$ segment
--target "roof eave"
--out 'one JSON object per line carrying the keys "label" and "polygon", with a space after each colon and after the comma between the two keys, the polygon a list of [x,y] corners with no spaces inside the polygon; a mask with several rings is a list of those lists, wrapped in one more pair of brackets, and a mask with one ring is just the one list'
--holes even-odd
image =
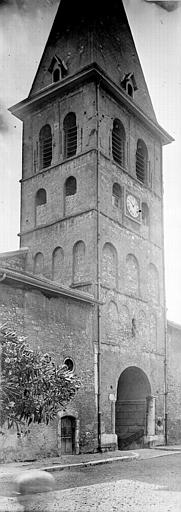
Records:
{"label": "roof eave", "polygon": [[42,105],[47,98],[53,98],[61,93],[63,94],[65,90],[69,89],[78,85],[84,81],[89,80],[94,77],[103,86],[107,89],[121,102],[126,106],[126,108],[139,118],[159,137],[163,145],[169,144],[174,141],[174,138],[167,133],[158,123],[156,123],[146,115],[144,111],[129,97],[125,91],[117,86],[96,63],[93,63],[86,67],[85,67],[77,73],[64,79],[60,83],[57,82],[50,85],[9,108],[9,111],[15,116],[21,120],[23,120],[26,113],[42,103]]}
{"label": "roof eave", "polygon": [[17,284],[25,286],[29,288],[36,289],[49,296],[55,297],[56,296],[62,296],[70,298],[80,302],[84,302],[90,304],[90,305],[101,304],[101,302],[97,301],[94,297],[88,294],[79,292],[68,288],[57,285],[50,281],[45,279],[36,277],[32,275],[12,270],[9,268],[1,266],[0,269],[0,283],[4,282],[8,284]]}

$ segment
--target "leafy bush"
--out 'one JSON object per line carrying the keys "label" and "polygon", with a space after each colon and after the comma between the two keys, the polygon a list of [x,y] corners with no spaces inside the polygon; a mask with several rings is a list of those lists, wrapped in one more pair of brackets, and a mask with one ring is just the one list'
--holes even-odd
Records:
{"label": "leafy bush", "polygon": [[1,396],[0,400],[1,410],[1,427],[7,421],[9,429],[16,424],[19,435],[22,428],[26,433],[30,423],[43,423],[48,424],[57,414],[58,410],[64,408],[69,401],[74,397],[81,384],[79,378],[65,366],[59,366],[54,362],[49,354],[42,354],[37,350],[32,350],[26,342],[26,338],[18,336],[9,329],[1,327],[0,332],[1,358]]}

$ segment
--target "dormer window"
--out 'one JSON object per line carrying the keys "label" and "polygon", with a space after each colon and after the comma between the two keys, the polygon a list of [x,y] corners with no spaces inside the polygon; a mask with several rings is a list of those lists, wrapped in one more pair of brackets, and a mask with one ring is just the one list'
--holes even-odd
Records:
{"label": "dormer window", "polygon": [[61,77],[61,73],[60,70],[61,72],[60,68],[56,67],[58,68],[55,68],[52,75],[53,81],[53,82],[57,82],[60,81]]}
{"label": "dormer window", "polygon": [[128,83],[127,86],[127,92],[129,96],[133,97],[133,88],[131,83]]}
{"label": "dormer window", "polygon": [[52,77],[52,82],[54,83],[59,81],[66,77],[68,69],[64,61],[65,60],[60,59],[57,55],[55,55],[52,60],[48,70],[51,73]]}
{"label": "dormer window", "polygon": [[133,98],[134,96],[134,92],[138,89],[136,83],[134,75],[134,73],[127,73],[129,74],[125,74],[121,82],[122,87],[123,87],[129,96]]}

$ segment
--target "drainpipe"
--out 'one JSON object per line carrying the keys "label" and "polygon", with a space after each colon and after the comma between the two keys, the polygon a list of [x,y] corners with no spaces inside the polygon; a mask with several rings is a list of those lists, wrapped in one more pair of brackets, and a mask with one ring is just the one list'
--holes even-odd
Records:
{"label": "drainpipe", "polygon": [[164,370],[164,408],[164,412],[165,430],[165,443],[167,446],[168,442],[168,437],[167,420],[168,416],[167,409],[167,393],[168,395],[167,388],[167,326],[165,329],[165,351]]}
{"label": "drainpipe", "polygon": [[161,177],[162,183],[161,181],[162,191],[162,203],[161,201],[162,207],[162,238],[163,270],[163,280],[164,302],[164,424],[165,444],[167,445],[168,438],[167,423],[167,414],[168,416],[167,409],[167,356],[167,316],[166,299],[165,278],[165,258],[164,231],[164,221],[163,200],[163,195],[164,191],[163,182],[163,175],[162,154],[162,147],[160,153],[161,168],[162,174],[161,172],[162,179]]}
{"label": "drainpipe", "polygon": [[[96,105],[97,125],[96,129],[97,143],[97,300],[100,301],[100,197],[99,168],[100,158],[99,135],[99,83],[96,82]],[[97,411],[98,417],[97,415],[98,438],[98,451],[101,452],[101,311],[99,303],[97,306],[97,317],[98,327],[97,331],[98,335],[98,349],[97,360],[98,382],[98,394]]]}

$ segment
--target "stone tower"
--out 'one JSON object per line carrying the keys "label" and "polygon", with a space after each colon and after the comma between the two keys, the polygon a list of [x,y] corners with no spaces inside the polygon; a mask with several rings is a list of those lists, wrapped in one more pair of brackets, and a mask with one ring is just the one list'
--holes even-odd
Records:
{"label": "stone tower", "polygon": [[20,246],[29,248],[26,264],[26,270],[69,287],[75,288],[93,295],[100,302],[93,316],[94,336],[95,397],[98,417],[98,448],[106,448],[131,445],[132,440],[141,440],[145,443],[164,440],[165,399],[165,303],[164,280],[163,221],[162,145],[170,143],[172,139],[158,124],[155,115],[123,5],[121,0],[114,0],[106,6],[102,0],[87,5],[83,0],[72,2],[61,0],[59,8],[28,98],[11,108],[12,113],[23,121],[23,168],[21,186],[21,221]]}

